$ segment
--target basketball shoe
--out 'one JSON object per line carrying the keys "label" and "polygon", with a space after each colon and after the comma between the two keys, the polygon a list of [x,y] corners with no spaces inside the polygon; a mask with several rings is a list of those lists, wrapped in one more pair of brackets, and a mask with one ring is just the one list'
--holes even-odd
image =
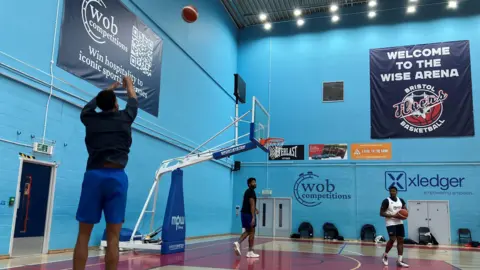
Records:
{"label": "basketball shoe", "polygon": [[246,255],[246,257],[251,258],[258,258],[261,256],[257,254],[252,251],[249,251]]}
{"label": "basketball shoe", "polygon": [[388,257],[386,253],[385,253],[382,258],[382,261],[385,266],[388,266]]}
{"label": "basketball shoe", "polygon": [[398,260],[397,263],[398,266],[406,268],[410,268],[408,267],[410,266],[402,261]]}
{"label": "basketball shoe", "polygon": [[241,256],[241,252],[240,245],[238,242],[234,242],[234,249],[235,253],[239,256]]}

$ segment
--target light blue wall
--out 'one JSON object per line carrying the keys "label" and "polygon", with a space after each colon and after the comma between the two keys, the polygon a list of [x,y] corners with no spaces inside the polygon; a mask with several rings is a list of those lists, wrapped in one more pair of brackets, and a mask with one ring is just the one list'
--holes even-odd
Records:
{"label": "light blue wall", "polygon": [[[160,110],[158,119],[141,110],[134,126],[133,141],[128,169],[130,184],[125,227],[133,228],[151,186],[155,171],[163,160],[183,155],[229,123],[234,112],[233,91],[233,76],[237,68],[237,29],[219,1],[195,1],[201,16],[196,23],[187,24],[181,19],[180,9],[191,2],[175,0],[164,1],[124,0],[124,4],[135,13],[164,40],[160,97]],[[42,137],[46,104],[50,88],[41,83],[50,83],[50,63],[55,25],[56,1],[29,1],[20,3],[13,1],[5,2],[0,10],[0,34],[2,41],[0,45],[0,86],[2,97],[0,101],[0,138],[27,144],[32,144],[31,134],[37,139]],[[59,162],[55,191],[50,250],[73,248],[76,239],[77,225],[75,216],[87,155],[84,144],[84,128],[79,119],[80,108],[97,93],[98,89],[54,66],[53,74],[69,83],[55,81],[55,86],[68,93],[54,89],[49,108],[46,138],[56,141],[55,154],[50,158],[37,154],[37,159]],[[187,237],[205,235],[229,233],[231,229],[231,220],[223,218],[230,215],[232,198],[232,183],[229,165],[231,161],[221,163],[209,162],[185,169],[184,189],[187,218]],[[32,148],[0,142],[1,155],[0,178],[0,201],[7,201],[9,196],[14,196],[18,180],[19,152],[32,154]],[[0,254],[8,254],[13,209],[0,204]],[[170,182],[170,174],[161,180],[156,225],[161,226]],[[102,222],[95,230],[90,244],[98,246],[104,227]],[[55,47],[55,62],[64,1],[60,1],[59,23],[57,27]],[[210,145],[233,138],[233,130],[227,132]],[[149,225],[147,221],[142,224],[142,232],[146,232]],[[14,68],[19,71],[9,70],[6,65]],[[12,12],[18,9],[22,12]]]}
{"label": "light blue wall", "polygon": [[[365,13],[366,7],[360,7],[342,10],[349,13],[364,12],[354,15],[342,15],[340,23],[332,24],[329,17],[307,19],[304,27],[299,29],[294,22],[274,24],[271,32],[267,32],[260,26],[241,31],[239,53],[239,70],[248,85],[249,94],[260,96],[263,104],[269,104],[271,116],[271,136],[284,137],[287,144],[305,144],[306,160],[287,163],[271,162],[268,170],[264,163],[267,157],[256,150],[238,156],[237,159],[243,162],[241,171],[235,174],[234,205],[240,203],[247,177],[254,176],[259,180],[259,192],[266,187],[272,188],[274,196],[293,196],[293,185],[299,174],[311,171],[319,175],[321,179],[330,179],[344,192],[349,192],[354,197],[347,201],[329,201],[317,207],[307,208],[295,202],[293,208],[294,228],[307,217],[320,234],[323,222],[334,221],[346,238],[358,238],[361,225],[368,221],[374,224],[384,234],[383,221],[378,215],[381,202],[387,195],[384,185],[384,172],[392,169],[433,176],[437,173],[451,177],[459,175],[466,178],[462,191],[475,191],[480,180],[477,175],[479,158],[474,149],[480,147],[478,137],[415,139],[391,139],[393,160],[376,162],[366,161],[308,161],[308,145],[328,143],[363,143],[374,142],[370,138],[370,104],[369,49],[376,48],[460,40],[470,40],[473,84],[473,100],[479,99],[480,90],[475,81],[479,74],[478,61],[480,57],[478,29],[471,27],[480,23],[480,5],[474,1],[462,2],[458,11],[447,10],[445,4],[420,7],[415,15],[406,16],[404,8],[394,9],[402,5],[403,1],[380,1],[379,12],[375,20],[369,21]],[[473,195],[448,195],[424,196],[423,192],[432,190],[428,188],[416,188],[400,195],[407,199],[449,200],[451,205],[452,241],[456,241],[456,230],[462,226],[470,228],[475,236],[480,233],[480,222],[465,218],[466,215],[479,216],[480,212],[467,205],[473,201]],[[329,81],[345,81],[345,102],[322,103],[322,83]],[[475,123],[478,127],[480,116],[478,111],[474,111]],[[377,163],[388,163],[392,166],[363,166]],[[475,164],[468,167],[457,165],[463,161]],[[239,231],[239,226],[234,216],[234,231]],[[430,0],[429,4],[442,1]],[[282,164],[275,168],[273,164]]]}
{"label": "light blue wall", "polygon": [[[436,200],[449,201],[451,236],[452,242],[457,243],[457,228],[470,228],[475,236],[480,230],[478,220],[480,213],[472,205],[480,185],[478,178],[480,167],[473,165],[417,165],[409,166],[400,164],[384,166],[380,165],[331,165],[321,166],[313,164],[309,166],[305,164],[289,165],[270,165],[268,169],[268,186],[266,181],[267,170],[263,164],[256,165],[248,164],[235,174],[234,193],[234,205],[241,205],[243,192],[246,188],[246,179],[252,176],[257,177],[257,193],[267,187],[273,190],[273,197],[292,197],[293,209],[292,213],[293,219],[292,225],[295,231],[303,221],[309,221],[315,228],[315,237],[323,237],[322,225],[326,222],[333,222],[337,227],[341,235],[349,239],[360,239],[360,228],[365,224],[373,224],[376,228],[379,235],[387,236],[384,219],[379,216],[379,211],[381,203],[388,195],[385,183],[385,172],[400,171],[407,173],[407,186],[411,179],[417,178],[440,178],[440,186],[436,186],[436,179],[432,182],[434,186],[425,184],[425,180],[421,180],[424,186],[409,185],[406,192],[400,192],[399,196],[405,200],[408,206],[408,200]],[[296,194],[294,187],[301,174],[307,174],[309,171],[318,176],[317,180],[306,183],[328,185],[327,191],[321,192],[306,192],[300,184],[300,191]],[[305,200],[320,202],[318,206],[308,207],[296,200],[296,195],[302,196],[303,194],[324,196],[330,194],[330,198],[324,197],[318,200]],[[241,231],[239,217],[233,216],[233,231],[237,233]],[[450,179],[450,187],[442,183],[447,183],[445,178]],[[418,241],[417,235],[406,236]],[[454,180],[464,178],[460,187],[459,180]],[[407,219],[405,227],[409,228]]]}

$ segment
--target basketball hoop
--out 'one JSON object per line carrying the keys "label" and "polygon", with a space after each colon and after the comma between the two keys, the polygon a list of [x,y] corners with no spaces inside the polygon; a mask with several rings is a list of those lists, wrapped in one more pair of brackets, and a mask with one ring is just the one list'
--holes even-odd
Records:
{"label": "basketball hoop", "polygon": [[266,148],[266,149],[270,149],[272,147],[282,147],[284,144],[284,140],[283,138],[279,138],[271,137],[269,138],[260,140],[260,144]]}

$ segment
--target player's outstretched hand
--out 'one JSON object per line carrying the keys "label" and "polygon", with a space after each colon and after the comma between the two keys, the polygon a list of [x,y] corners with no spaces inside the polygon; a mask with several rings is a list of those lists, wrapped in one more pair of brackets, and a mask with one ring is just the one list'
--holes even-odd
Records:
{"label": "player's outstretched hand", "polygon": [[112,91],[116,89],[120,84],[119,82],[115,82],[109,86],[106,90],[110,90]]}
{"label": "player's outstretched hand", "polygon": [[132,98],[137,98],[136,93],[134,88],[132,79],[130,77],[126,76],[124,76],[123,79],[123,86],[127,91],[127,95]]}
{"label": "player's outstretched hand", "polygon": [[126,89],[128,89],[128,87],[133,87],[133,82],[131,78],[127,76],[124,76],[123,79],[123,87]]}

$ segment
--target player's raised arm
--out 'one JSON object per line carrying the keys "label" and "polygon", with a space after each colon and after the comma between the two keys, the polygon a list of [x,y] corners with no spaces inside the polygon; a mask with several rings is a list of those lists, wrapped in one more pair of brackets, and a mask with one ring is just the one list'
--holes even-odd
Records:
{"label": "player's raised arm", "polygon": [[137,99],[137,96],[134,88],[132,79],[130,77],[126,76],[123,79],[123,86],[127,91],[127,95],[130,99],[131,98]]}
{"label": "player's raised arm", "polygon": [[126,108],[125,110],[128,115],[129,119],[133,122],[135,119],[137,115],[138,109],[138,102],[136,93],[134,88],[132,79],[130,77],[126,76],[123,79],[123,85],[125,89],[126,87],[128,98]]}

